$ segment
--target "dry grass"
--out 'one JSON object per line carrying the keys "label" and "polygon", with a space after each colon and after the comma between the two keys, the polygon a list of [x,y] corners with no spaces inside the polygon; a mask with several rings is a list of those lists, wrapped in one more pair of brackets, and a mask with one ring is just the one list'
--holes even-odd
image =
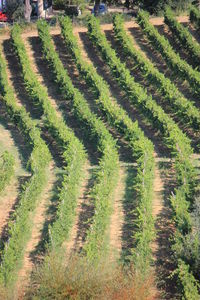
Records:
{"label": "dry grass", "polygon": [[66,266],[58,254],[54,253],[45,258],[45,262],[36,269],[33,275],[31,285],[26,293],[25,299],[43,299],[47,300],[54,299],[60,300],[69,299],[76,299],[85,300],[89,299],[106,300],[116,300],[120,299],[127,300],[149,300],[156,299],[153,290],[153,280],[149,279],[142,283],[138,280],[136,280],[131,269],[122,269],[122,267],[114,265],[110,266],[109,262],[101,261],[98,265],[90,264],[88,263],[85,258],[77,256],[72,257]]}

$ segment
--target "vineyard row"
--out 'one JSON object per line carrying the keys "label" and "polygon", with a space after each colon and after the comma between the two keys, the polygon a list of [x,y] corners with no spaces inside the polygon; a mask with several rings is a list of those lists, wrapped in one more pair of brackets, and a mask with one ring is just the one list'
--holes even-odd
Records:
{"label": "vineyard row", "polygon": [[162,56],[165,60],[167,64],[174,73],[176,75],[183,79],[183,80],[187,80],[194,93],[198,93],[199,95],[200,89],[200,73],[192,68],[187,62],[180,58],[180,56],[176,53],[174,51],[169,42],[165,37],[160,35],[157,30],[149,21],[149,17],[147,13],[141,10],[137,15],[137,19],[138,23],[143,30],[144,33],[147,37],[149,41],[157,52],[161,53]]}
{"label": "vineyard row", "polygon": [[[166,143],[172,153],[175,157],[175,166],[177,174],[178,187],[175,194],[171,198],[171,202],[174,210],[177,232],[175,239],[175,249],[174,253],[177,261],[177,272],[183,288],[184,295],[189,295],[188,299],[195,299],[195,296],[198,297],[198,290],[196,281],[192,273],[189,271],[190,267],[187,263],[187,259],[182,253],[177,250],[181,243],[184,243],[184,238],[192,231],[191,224],[190,208],[194,191],[195,181],[195,172],[191,162],[190,157],[192,150],[190,146],[189,141],[186,137],[172,120],[156,103],[151,97],[147,95],[145,90],[138,84],[134,80],[130,73],[117,57],[114,50],[110,46],[106,39],[105,35],[101,32],[99,23],[95,18],[91,17],[88,24],[88,33],[92,41],[98,48],[103,58],[111,70],[113,75],[118,82],[122,89],[124,89],[130,101],[134,103],[148,118],[155,127],[160,129],[165,136]],[[182,272],[183,267],[185,272]],[[185,280],[186,277],[190,279]]]}

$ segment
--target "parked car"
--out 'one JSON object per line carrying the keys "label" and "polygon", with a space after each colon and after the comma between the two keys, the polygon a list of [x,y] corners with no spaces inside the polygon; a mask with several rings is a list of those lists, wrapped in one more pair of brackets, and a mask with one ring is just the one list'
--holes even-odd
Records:
{"label": "parked car", "polygon": [[[99,5],[98,15],[103,15],[107,13],[108,11],[106,4],[102,3]],[[93,15],[94,13],[94,8],[93,6],[92,13]]]}
{"label": "parked car", "polygon": [[0,22],[7,22],[8,20],[8,16],[7,18],[6,14],[4,14],[1,10],[0,13]]}

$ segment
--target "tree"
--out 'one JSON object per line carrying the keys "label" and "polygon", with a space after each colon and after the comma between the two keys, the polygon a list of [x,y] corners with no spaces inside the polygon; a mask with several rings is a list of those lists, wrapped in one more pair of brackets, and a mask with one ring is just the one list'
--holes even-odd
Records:
{"label": "tree", "polygon": [[7,13],[8,17],[14,20],[19,20],[24,18],[24,7],[23,0],[8,0],[6,1],[6,5]]}
{"label": "tree", "polygon": [[43,16],[44,6],[43,0],[38,0],[38,18],[44,17]]}
{"label": "tree", "polygon": [[31,15],[32,9],[30,2],[30,0],[25,0],[24,16],[24,17],[27,22],[30,22]]}
{"label": "tree", "polygon": [[95,0],[94,11],[94,15],[97,16],[98,16],[100,3],[100,0]]}

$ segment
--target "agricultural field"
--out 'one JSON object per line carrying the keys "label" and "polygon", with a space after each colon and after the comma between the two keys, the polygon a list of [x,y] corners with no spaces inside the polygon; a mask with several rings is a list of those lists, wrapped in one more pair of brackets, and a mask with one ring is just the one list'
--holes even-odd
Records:
{"label": "agricultural field", "polygon": [[0,34],[0,234],[0,299],[177,299],[200,300],[200,145],[200,12],[192,8],[189,16],[174,17],[172,10],[167,9],[164,18],[149,18],[148,14],[141,10],[133,21],[125,22],[120,14],[113,17],[113,24],[100,25],[97,18],[89,17],[87,27],[74,27],[69,17],[61,17],[57,26],[51,27],[43,20],[37,21],[37,29],[24,30],[16,23],[7,34]]}

